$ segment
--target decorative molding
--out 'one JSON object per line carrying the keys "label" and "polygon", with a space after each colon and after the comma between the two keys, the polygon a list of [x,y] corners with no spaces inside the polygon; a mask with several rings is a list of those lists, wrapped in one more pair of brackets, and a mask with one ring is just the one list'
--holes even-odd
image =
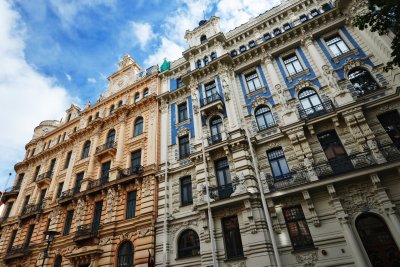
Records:
{"label": "decorative molding", "polygon": [[313,252],[309,252],[298,254],[296,254],[296,259],[298,263],[305,267],[311,267],[315,266],[315,265],[318,260],[318,255],[316,251],[311,251]]}

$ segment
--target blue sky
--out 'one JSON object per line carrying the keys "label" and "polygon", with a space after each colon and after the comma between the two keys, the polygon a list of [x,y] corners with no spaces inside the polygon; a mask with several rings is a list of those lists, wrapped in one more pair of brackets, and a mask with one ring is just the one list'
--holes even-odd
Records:
{"label": "blue sky", "polygon": [[171,60],[178,59],[186,46],[184,34],[187,29],[193,29],[204,16],[208,19],[212,14],[220,17],[221,29],[226,32],[278,4],[280,0],[174,0],[168,1],[152,0],[0,0],[0,125],[4,127],[0,134],[0,191],[4,188],[8,173],[12,172],[14,178],[14,164],[22,160],[24,155],[24,145],[31,139],[34,127],[44,120],[61,118],[65,110],[73,103],[83,106],[87,101],[95,102],[100,94],[104,92],[107,85],[107,77],[117,70],[117,65],[121,57],[128,53],[144,68],[157,64],[161,65],[164,56]]}

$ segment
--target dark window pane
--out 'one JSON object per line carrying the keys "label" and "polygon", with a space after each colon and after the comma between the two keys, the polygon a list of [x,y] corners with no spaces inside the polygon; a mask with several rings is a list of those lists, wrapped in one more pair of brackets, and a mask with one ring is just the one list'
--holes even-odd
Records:
{"label": "dark window pane", "polygon": [[191,177],[189,176],[181,179],[181,204],[184,205],[188,205],[193,203],[192,194],[192,186]]}
{"label": "dark window pane", "polygon": [[71,227],[73,217],[74,213],[74,210],[69,210],[67,213],[64,226],[63,235],[69,235]]}
{"label": "dark window pane", "polygon": [[140,117],[135,120],[134,129],[134,136],[138,136],[142,134],[143,132],[143,119],[144,118]]}
{"label": "dark window pane", "polygon": [[294,250],[307,248],[314,247],[313,241],[308,227],[307,222],[304,216],[301,206],[294,206],[296,207],[283,208],[282,210],[285,220],[288,231],[292,244]]}
{"label": "dark window pane", "polygon": [[128,241],[126,241],[119,247],[118,254],[117,263],[117,267],[132,267],[134,262],[134,250],[132,242]]}
{"label": "dark window pane", "polygon": [[136,201],[136,191],[132,191],[127,193],[127,202],[126,215],[126,219],[129,219],[135,217]]}
{"label": "dark window pane", "polygon": [[228,258],[232,258],[243,257],[243,248],[242,243],[239,226],[237,215],[232,217],[222,219],[222,224],[226,256]]}
{"label": "dark window pane", "polygon": [[178,240],[178,258],[182,258],[194,256],[198,256],[200,253],[200,245],[199,238],[196,232],[192,230],[188,230],[184,231],[180,236]]}

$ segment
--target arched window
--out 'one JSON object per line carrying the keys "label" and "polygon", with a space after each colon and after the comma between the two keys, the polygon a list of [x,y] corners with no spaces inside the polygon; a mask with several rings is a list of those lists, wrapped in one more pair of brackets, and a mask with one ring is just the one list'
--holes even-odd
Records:
{"label": "arched window", "polygon": [[108,147],[112,147],[114,143],[115,139],[115,131],[116,130],[112,129],[108,132],[106,143],[107,148]]}
{"label": "arched window", "polygon": [[123,101],[121,99],[118,103],[118,107],[121,107],[123,105]]}
{"label": "arched window", "polygon": [[201,68],[201,60],[197,60],[196,64],[196,68]]}
{"label": "arched window", "polygon": [[134,136],[138,136],[142,134],[143,132],[143,119],[142,117],[138,117],[135,121],[134,126]]}
{"label": "arched window", "polygon": [[63,256],[59,255],[55,258],[54,267],[61,267],[62,265],[62,257]]}
{"label": "arched window", "polygon": [[207,42],[207,38],[206,35],[202,35],[200,38],[200,41],[203,45],[203,43]]}
{"label": "arched window", "polygon": [[149,93],[149,89],[147,88],[145,88],[143,92],[143,97],[147,97]]}
{"label": "arched window", "polygon": [[325,110],[318,95],[315,90],[308,88],[302,90],[299,94],[299,99],[301,104],[303,108],[304,115],[307,117],[313,116],[317,116],[317,115]]}
{"label": "arched window", "polygon": [[391,233],[386,224],[381,217],[371,213],[364,213],[359,216],[356,220],[355,225],[361,240],[365,249],[367,253],[372,266],[400,266],[400,254],[399,249],[395,242]]}
{"label": "arched window", "polygon": [[206,56],[205,55],[203,62],[204,60],[204,65],[207,66],[209,61],[209,58]]}
{"label": "arched window", "polygon": [[211,60],[215,60],[217,57],[217,56],[216,52],[212,52],[210,56],[211,58]]}
{"label": "arched window", "polygon": [[355,68],[350,71],[348,75],[349,80],[352,84],[356,95],[363,95],[374,91],[378,89],[379,87],[378,83],[376,82],[372,76],[367,70],[360,68]]}
{"label": "arched window", "polygon": [[113,114],[114,108],[115,108],[114,104],[110,106],[110,112],[109,113],[110,115]]}
{"label": "arched window", "polygon": [[211,143],[214,144],[222,141],[222,128],[223,126],[221,117],[217,116],[210,120],[211,139]]}
{"label": "arched window", "polygon": [[266,106],[260,106],[262,107],[258,107],[255,111],[255,115],[257,123],[259,130],[263,130],[270,127],[274,126],[275,124],[272,114],[271,110]]}
{"label": "arched window", "polygon": [[83,159],[89,156],[89,154],[91,142],[89,140],[85,142],[83,147],[82,154],[82,159]]}
{"label": "arched window", "polygon": [[121,244],[118,250],[117,267],[129,267],[133,266],[134,260],[134,248],[132,242],[128,241],[125,241],[125,242]]}
{"label": "arched window", "polygon": [[138,91],[137,93],[135,93],[134,97],[134,101],[135,103],[138,102],[138,101],[140,97],[140,95]]}
{"label": "arched window", "polygon": [[190,229],[183,231],[178,240],[178,258],[182,258],[194,256],[198,256],[200,252],[200,245],[199,238],[196,232]]}

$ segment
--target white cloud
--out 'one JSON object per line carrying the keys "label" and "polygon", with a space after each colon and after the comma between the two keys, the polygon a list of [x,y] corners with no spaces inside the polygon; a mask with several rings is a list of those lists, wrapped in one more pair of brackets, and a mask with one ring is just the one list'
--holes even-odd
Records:
{"label": "white cloud", "polygon": [[96,83],[97,82],[95,78],[94,78],[91,77],[86,80],[90,83]]}
{"label": "white cloud", "polygon": [[138,42],[142,50],[146,50],[145,49],[148,43],[156,37],[155,33],[153,32],[152,27],[149,23],[134,22],[130,22],[129,25],[131,29],[133,36],[136,37],[133,41],[134,41]]}
{"label": "white cloud", "polygon": [[162,37],[160,46],[156,49],[154,53],[148,56],[148,57],[144,62],[146,66],[150,66],[158,64],[161,65],[163,59],[166,58],[171,61],[178,59],[182,56],[182,51],[184,51],[184,47],[180,46],[174,42],[164,37]]}
{"label": "white cloud", "polygon": [[72,81],[72,79],[71,75],[70,75],[67,73],[65,73],[65,75],[68,81]]}
{"label": "white cloud", "polygon": [[24,52],[25,48],[24,38],[26,31],[24,26],[18,13],[12,9],[11,4],[7,1],[0,1],[0,42],[0,105],[2,108],[0,114],[0,124],[4,128],[0,133],[0,189],[4,186],[6,176],[8,172],[13,171],[13,165],[18,161],[23,160],[24,150],[24,145],[29,141],[32,136],[34,127],[38,125],[41,121],[48,119],[56,119],[60,118],[73,100],[78,101],[78,99],[73,99],[64,88],[57,85],[55,80],[45,76],[40,73],[26,61]]}

